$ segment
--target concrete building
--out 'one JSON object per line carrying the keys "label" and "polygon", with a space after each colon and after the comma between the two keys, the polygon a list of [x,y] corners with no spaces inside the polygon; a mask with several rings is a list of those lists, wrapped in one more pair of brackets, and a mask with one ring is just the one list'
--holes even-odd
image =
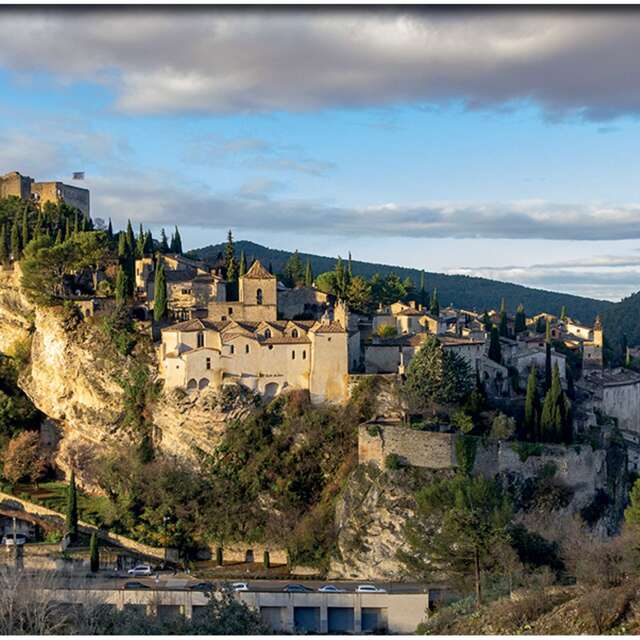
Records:
{"label": "concrete building", "polygon": [[72,186],[59,181],[37,182],[32,178],[14,171],[0,177],[0,198],[14,196],[26,201],[30,199],[41,206],[49,202],[55,204],[63,203],[76,208],[86,216],[90,217],[90,193],[88,189]]}

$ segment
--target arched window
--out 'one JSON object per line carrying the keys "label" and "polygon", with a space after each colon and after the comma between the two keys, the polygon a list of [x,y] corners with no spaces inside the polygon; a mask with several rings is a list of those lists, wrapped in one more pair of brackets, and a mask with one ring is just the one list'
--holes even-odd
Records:
{"label": "arched window", "polygon": [[291,335],[293,338],[297,338],[299,335],[298,331],[297,329],[293,329],[291,333]]}
{"label": "arched window", "polygon": [[270,329],[266,329],[264,333],[264,337],[267,338],[271,338],[272,336],[271,330]]}
{"label": "arched window", "polygon": [[261,305],[263,304],[263,294],[262,289],[258,288],[256,292],[256,304]]}

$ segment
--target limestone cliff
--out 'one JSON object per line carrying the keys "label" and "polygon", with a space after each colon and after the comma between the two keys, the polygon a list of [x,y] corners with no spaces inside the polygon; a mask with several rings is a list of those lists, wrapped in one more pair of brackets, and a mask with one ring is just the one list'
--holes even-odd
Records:
{"label": "limestone cliff", "polygon": [[28,338],[32,324],[34,309],[24,296],[19,286],[20,274],[19,270],[7,269],[0,267],[0,353],[7,353],[18,343]]}

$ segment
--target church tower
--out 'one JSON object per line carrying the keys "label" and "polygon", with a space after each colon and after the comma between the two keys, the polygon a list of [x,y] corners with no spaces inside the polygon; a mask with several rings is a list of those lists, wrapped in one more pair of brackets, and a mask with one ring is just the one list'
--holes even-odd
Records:
{"label": "church tower", "polygon": [[583,347],[583,369],[603,368],[604,364],[603,357],[604,338],[602,324],[598,314],[594,323],[592,340],[584,342]]}
{"label": "church tower", "polygon": [[255,260],[245,275],[239,278],[239,301],[243,308],[243,319],[253,321],[275,321],[277,317],[277,281],[274,275],[268,272],[262,265],[259,260]]}

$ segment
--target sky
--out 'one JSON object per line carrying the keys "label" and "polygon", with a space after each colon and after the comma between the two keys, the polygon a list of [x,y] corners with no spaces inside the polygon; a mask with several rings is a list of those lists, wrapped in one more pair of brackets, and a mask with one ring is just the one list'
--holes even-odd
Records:
{"label": "sky", "polygon": [[[640,152],[640,12],[636,9],[357,9],[155,8],[63,8],[0,9],[0,173],[16,170],[40,180],[58,179],[91,189],[92,217],[112,220],[117,228],[129,219],[154,231],[179,225],[185,249],[223,242],[229,228],[235,236],[277,248],[332,255],[441,272],[474,275],[616,301],[640,289]],[[84,184],[71,181],[73,171],[86,171]]]}

